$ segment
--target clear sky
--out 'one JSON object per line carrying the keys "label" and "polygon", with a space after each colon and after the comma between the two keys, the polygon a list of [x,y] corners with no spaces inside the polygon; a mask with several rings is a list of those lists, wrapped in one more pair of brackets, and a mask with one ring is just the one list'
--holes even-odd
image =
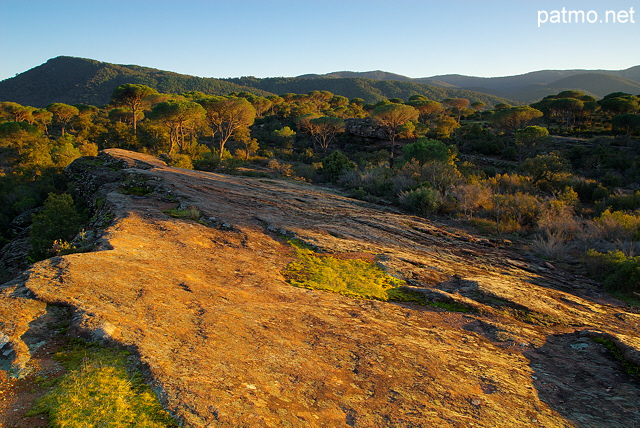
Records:
{"label": "clear sky", "polygon": [[[0,81],[61,55],[81,57],[122,64],[135,64],[204,77],[271,76],[289,76],[345,70],[358,71],[383,70],[418,78],[452,73],[480,76],[503,76],[544,69],[622,69],[640,64],[640,0],[482,0],[117,0],[0,0]],[[563,9],[585,12],[585,23],[560,22],[551,24],[553,11]],[[606,23],[603,19],[607,10],[613,10],[623,22],[627,11],[626,22]],[[544,18],[543,12],[549,13],[548,22],[539,24],[538,17]]]}

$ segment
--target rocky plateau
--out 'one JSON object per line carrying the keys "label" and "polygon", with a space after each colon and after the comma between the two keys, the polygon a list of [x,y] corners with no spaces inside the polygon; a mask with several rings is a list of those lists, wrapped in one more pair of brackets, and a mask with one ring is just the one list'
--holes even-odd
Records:
{"label": "rocky plateau", "polygon": [[[68,334],[126,347],[135,354],[164,406],[186,427],[640,427],[640,380],[624,371],[623,364],[592,338],[603,337],[613,342],[627,361],[640,365],[640,313],[603,292],[597,283],[569,274],[505,242],[473,236],[459,228],[342,196],[339,192],[301,182],[233,176],[174,168],[151,156],[110,148],[95,158],[81,158],[68,167],[67,174],[95,212],[86,234],[93,250],[43,260],[0,287],[0,362],[5,377],[28,377],[38,350],[46,347],[56,318],[64,307],[72,313]],[[328,292],[292,287],[282,274],[295,255],[285,237],[294,237],[329,255],[370,259],[442,307],[356,299]],[[0,425],[9,426],[6,417],[16,403],[0,402]],[[174,219],[165,212],[177,207],[194,215]],[[143,188],[142,196],[126,189]],[[467,313],[446,308],[466,308]]]}

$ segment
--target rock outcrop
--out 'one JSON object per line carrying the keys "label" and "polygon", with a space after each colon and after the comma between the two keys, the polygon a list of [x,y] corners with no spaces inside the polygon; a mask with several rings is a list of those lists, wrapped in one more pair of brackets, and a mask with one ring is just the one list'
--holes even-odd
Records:
{"label": "rock outcrop", "polygon": [[[69,168],[84,195],[99,210],[94,220],[95,251],[53,258],[39,263],[0,290],[0,342],[7,364],[16,374],[26,367],[32,349],[23,338],[50,306],[61,305],[74,309],[72,333],[125,345],[139,356],[167,408],[189,427],[287,426],[422,427],[513,427],[640,426],[640,382],[624,372],[620,363],[589,337],[599,335],[611,339],[632,360],[640,348],[640,314],[600,292],[598,286],[491,242],[427,220],[372,206],[308,184],[266,179],[252,179],[173,168],[150,156],[110,148],[97,159],[83,159]],[[281,235],[294,236],[328,254],[367,254],[393,275],[405,280],[433,300],[471,309],[469,313],[447,311],[438,307],[360,300],[325,292],[291,287],[280,273],[294,256]],[[193,214],[179,220],[164,213],[179,204]]]}

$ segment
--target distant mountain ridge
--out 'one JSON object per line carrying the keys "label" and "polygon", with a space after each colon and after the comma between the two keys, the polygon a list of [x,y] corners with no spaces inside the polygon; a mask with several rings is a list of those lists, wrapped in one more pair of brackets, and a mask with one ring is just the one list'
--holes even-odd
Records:
{"label": "distant mountain ridge", "polygon": [[12,101],[41,108],[53,102],[61,102],[71,104],[89,104],[99,106],[108,103],[114,88],[125,83],[144,84],[166,93],[173,93],[199,90],[206,93],[223,94],[246,91],[260,95],[268,94],[256,88],[243,87],[218,79],[196,77],[134,65],[119,65],[88,59],[60,56],[49,60],[45,63],[13,77],[0,82],[0,101]]}
{"label": "distant mountain ridge", "polygon": [[480,101],[492,106],[502,102],[514,102],[504,98],[491,94],[456,88],[448,88],[411,81],[389,80],[377,80],[368,78],[356,77],[311,77],[307,75],[303,77],[289,77],[267,78],[260,79],[252,77],[231,78],[223,80],[239,85],[252,87],[277,94],[292,93],[307,93],[314,90],[324,90],[350,98],[361,98],[368,102],[376,102],[384,99],[399,98],[405,100],[414,95],[423,95],[433,100],[441,101],[447,98],[467,98],[472,101]]}
{"label": "distant mountain ridge", "polygon": [[531,103],[551,94],[555,94],[565,90],[579,90],[599,98],[609,93],[617,91],[640,94],[640,65],[624,70],[543,70],[514,76],[494,77],[477,77],[453,74],[419,78],[413,78],[380,70],[361,72],[341,71],[324,74],[308,74],[296,77],[257,78],[253,77],[226,78],[222,79],[191,76],[137,65],[120,65],[89,59],[60,56],[32,69],[0,82],[0,101],[12,101],[41,108],[53,102],[62,102],[70,104],[90,104],[99,106],[108,103],[114,87],[126,83],[137,83],[147,85],[165,93],[179,93],[191,91],[198,91],[209,94],[224,95],[234,92],[247,92],[263,96],[290,93],[307,93],[314,90],[324,90],[350,98],[361,98],[370,103],[389,98],[407,99],[414,95],[422,95],[438,101],[448,98],[469,98],[472,102],[480,101],[489,106],[505,102],[513,104]]}
{"label": "distant mountain ridge", "polygon": [[495,95],[454,88],[445,88],[412,81],[379,80],[392,73],[374,72],[367,74],[380,79],[341,76],[360,74],[352,72],[341,72],[329,77],[303,77],[258,79],[253,77],[222,79],[198,77],[134,65],[119,65],[88,59],[61,56],[52,59],[37,67],[0,82],[0,101],[12,101],[41,108],[53,102],[62,102],[70,104],[90,104],[100,106],[108,103],[114,87],[126,83],[144,84],[166,93],[179,93],[191,91],[198,91],[209,94],[225,95],[234,92],[247,92],[262,96],[289,93],[307,93],[313,90],[324,90],[350,98],[363,98],[367,103],[395,97],[405,99],[413,95],[420,94],[435,100],[441,100],[447,98],[464,97],[490,105],[509,101]]}
{"label": "distant mountain ridge", "polygon": [[306,78],[310,76],[321,77],[364,77],[381,81],[392,80],[421,83],[450,89],[456,88],[494,95],[518,101],[522,103],[530,103],[538,100],[546,96],[570,89],[578,90],[600,98],[612,92],[628,92],[634,94],[640,93],[640,65],[623,70],[547,70],[535,71],[519,75],[496,77],[479,77],[456,74],[438,75],[430,77],[416,78],[385,72],[379,70],[366,72],[335,72],[322,75],[304,75],[299,77]]}

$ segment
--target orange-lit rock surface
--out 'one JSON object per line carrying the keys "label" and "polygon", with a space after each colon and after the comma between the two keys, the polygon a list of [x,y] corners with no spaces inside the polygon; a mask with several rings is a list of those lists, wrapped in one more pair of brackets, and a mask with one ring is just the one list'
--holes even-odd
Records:
{"label": "orange-lit rock surface", "polygon": [[[100,217],[107,226],[94,251],[44,260],[0,291],[0,325],[15,373],[28,366],[30,349],[22,339],[50,304],[68,306],[75,311],[70,332],[118,343],[135,351],[167,408],[188,427],[472,427],[503,427],[640,426],[640,382],[622,371],[622,365],[589,337],[601,335],[616,341],[629,360],[638,360],[640,315],[602,293],[587,280],[564,273],[506,247],[430,221],[367,204],[309,184],[269,179],[247,178],[171,168],[154,157],[111,148],[101,158],[119,181],[92,182],[85,189],[101,200]],[[294,256],[281,235],[294,236],[327,253],[369,253],[384,269],[437,300],[470,307],[469,314],[434,307],[360,300],[326,292],[295,288],[286,283],[281,272]],[[201,221],[171,217],[163,212],[180,204],[199,214]],[[147,196],[128,195],[121,190],[124,179],[152,188]],[[93,171],[86,165],[77,168],[76,180],[90,180]]]}

